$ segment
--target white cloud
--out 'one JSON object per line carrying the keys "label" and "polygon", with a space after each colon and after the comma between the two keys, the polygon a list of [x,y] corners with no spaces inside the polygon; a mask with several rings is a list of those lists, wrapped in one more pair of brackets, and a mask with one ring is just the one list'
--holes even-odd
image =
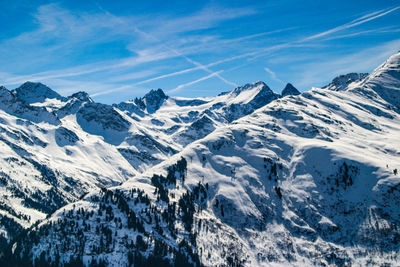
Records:
{"label": "white cloud", "polygon": [[91,93],[91,97],[96,97],[109,94],[112,93],[129,89],[135,88],[135,85],[124,85],[122,86],[117,87],[113,86],[107,86],[106,88],[102,88],[100,87],[98,91],[92,94]]}
{"label": "white cloud", "polygon": [[[293,47],[310,46],[317,45],[310,42],[332,34],[336,32],[351,28],[356,26],[378,18],[400,9],[400,6],[398,6],[387,10],[383,10],[377,11],[367,14],[348,23],[334,28],[330,30],[326,31],[293,41],[271,46],[259,49],[252,52],[248,52],[246,53],[221,60],[221,62],[225,62],[241,58],[249,58],[248,61],[253,61],[261,57],[266,57],[264,56],[270,55],[274,52]],[[242,66],[249,65],[248,64],[241,64],[235,67],[231,69],[236,69]]]}
{"label": "white cloud", "polygon": [[33,74],[25,75],[13,75],[9,74],[8,77],[4,81],[5,85],[11,84],[12,85],[19,84],[29,80],[34,82],[37,81],[45,81],[50,79],[61,78],[73,77],[85,75],[103,71],[114,70],[118,69],[118,70],[135,67],[141,64],[146,63],[167,59],[177,56],[168,52],[161,52],[155,51],[152,53],[148,50],[144,52],[139,51],[137,56],[130,57],[118,60],[111,60],[82,65],[74,67],[37,73]]}
{"label": "white cloud", "polygon": [[[41,5],[33,15],[37,28],[10,39],[4,40],[0,43],[0,54],[8,56],[2,60],[7,61],[10,70],[22,68],[26,61],[38,63],[44,66],[54,65],[59,62],[64,62],[63,58],[68,58],[71,51],[78,51],[85,47],[115,40],[122,36],[124,40],[128,40],[127,49],[136,55],[117,60],[103,60],[83,65],[64,67],[61,64],[59,69],[24,75],[15,75],[8,73],[3,83],[7,85],[17,85],[27,80],[46,82],[50,80],[77,77],[96,73],[100,75],[104,72],[113,76],[115,81],[122,81],[129,77],[122,73],[126,73],[127,69],[139,66],[143,64],[177,57],[181,57],[195,66],[189,71],[202,70],[212,73],[207,66],[191,59],[175,49],[171,49],[164,44],[160,45],[158,41],[153,36],[168,36],[169,41],[179,38],[181,34],[190,31],[204,29],[212,27],[223,21],[253,14],[256,12],[249,8],[225,8],[218,6],[209,6],[198,12],[177,17],[149,14],[147,19],[143,16],[116,16],[104,10],[96,13],[85,13],[73,12],[63,8],[57,4]],[[138,27],[146,29],[149,33],[146,38],[138,38],[143,36],[143,32],[139,31]],[[141,82],[141,84],[172,75],[160,75],[156,78]],[[237,85],[216,74],[221,81],[231,85]],[[177,75],[188,71],[182,71],[172,74]],[[19,51],[24,51],[23,58]],[[207,39],[207,35],[200,37]]]}
{"label": "white cloud", "polygon": [[156,16],[152,21],[148,27],[145,26],[140,28],[159,37],[169,36],[190,31],[202,30],[210,28],[223,21],[230,20],[246,16],[252,15],[257,13],[256,10],[249,8],[228,8],[214,5],[205,7],[203,10],[181,17],[176,17]]}
{"label": "white cloud", "polygon": [[[225,72],[242,67],[259,58],[275,54],[279,51],[294,47],[318,45],[317,39],[325,41],[334,33],[348,29],[379,18],[397,10],[400,6],[389,9],[372,12],[347,23],[311,36],[260,48],[256,46],[240,47],[240,43],[273,34],[293,29],[293,27],[258,33],[231,39],[224,39],[218,36],[210,36],[206,34],[194,35],[193,31],[211,28],[224,21],[256,14],[255,10],[248,8],[239,8],[231,9],[218,6],[209,6],[197,12],[178,17],[168,16],[161,14],[151,14],[144,16],[116,16],[104,10],[96,13],[79,13],[64,9],[56,4],[41,6],[34,15],[38,28],[0,43],[0,63],[2,59],[1,54],[8,56],[2,60],[9,62],[17,62],[22,65],[25,61],[32,62],[56,63],[61,58],[67,58],[71,50],[79,49],[83,46],[95,45],[110,41],[123,39],[128,41],[126,45],[126,50],[136,54],[117,60],[100,60],[93,63],[70,67],[60,66],[58,70],[53,70],[26,75],[12,75],[6,72],[0,75],[7,85],[21,84],[27,80],[44,82],[51,81],[61,81],[65,78],[79,79],[86,75],[90,75],[101,78],[104,83],[94,92],[97,96],[127,89],[154,81],[201,70],[209,74],[194,81],[179,86],[174,89],[178,91],[182,88],[209,78],[214,77],[231,86],[238,86],[233,82],[221,76],[222,71],[212,72],[211,67],[230,62],[237,61],[237,65],[232,66]],[[167,73],[159,73],[159,65],[154,64],[149,71],[141,71],[136,69],[147,63],[181,57],[193,67]],[[232,45],[232,56],[205,64],[193,59],[192,55],[200,52],[214,53],[218,49],[222,50]],[[370,33],[378,30],[364,31],[338,36],[332,38],[342,38]],[[120,84],[125,81],[135,80],[143,77],[144,80],[125,86]],[[272,70],[266,68],[272,79],[282,82]],[[24,56],[20,57],[21,51],[25,51]],[[151,75],[155,77],[144,79]],[[47,64],[54,66],[58,64]]]}

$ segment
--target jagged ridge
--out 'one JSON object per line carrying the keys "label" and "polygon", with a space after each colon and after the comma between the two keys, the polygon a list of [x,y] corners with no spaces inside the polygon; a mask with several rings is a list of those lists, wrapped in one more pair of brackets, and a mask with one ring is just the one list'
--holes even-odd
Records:
{"label": "jagged ridge", "polygon": [[[342,84],[340,90],[313,89],[307,92],[282,99],[261,82],[244,86],[211,99],[198,99],[194,102],[183,99],[163,98],[163,104],[155,112],[139,114],[122,111],[115,107],[113,114],[130,123],[129,129],[119,145],[119,150],[130,148],[134,157],[138,146],[129,147],[140,138],[142,146],[164,151],[163,144],[169,144],[176,148],[155,167],[143,169],[129,180],[114,188],[94,190],[79,201],[64,206],[31,230],[14,247],[9,259],[26,263],[34,259],[40,264],[73,262],[78,264],[137,265],[159,264],[170,265],[243,266],[266,265],[368,265],[394,264],[400,260],[398,255],[400,234],[398,165],[400,122],[396,98],[387,96],[386,86],[395,94],[399,80],[397,55],[364,79]],[[62,128],[59,133],[67,135],[71,143],[83,142]],[[104,138],[99,131],[98,143]],[[157,144],[151,137],[157,134]],[[177,99],[180,105],[173,105]]]}

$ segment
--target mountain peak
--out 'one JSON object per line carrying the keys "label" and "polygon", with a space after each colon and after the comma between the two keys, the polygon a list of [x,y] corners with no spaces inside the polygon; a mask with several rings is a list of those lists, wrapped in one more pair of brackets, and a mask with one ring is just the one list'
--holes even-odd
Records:
{"label": "mountain peak", "polygon": [[160,88],[156,90],[152,89],[143,97],[147,99],[152,98],[162,98],[164,99],[169,98],[167,96],[162,89],[160,89]]}
{"label": "mountain peak", "polygon": [[225,118],[230,122],[239,118],[243,116],[251,113],[255,110],[263,106],[280,97],[279,95],[275,93],[262,81],[259,81],[254,83],[250,83],[240,87],[235,88],[234,90],[229,93],[228,99],[227,106],[223,108],[226,113]]}
{"label": "mountain peak", "polygon": [[283,97],[289,95],[299,95],[300,93],[291,83],[287,83],[287,84],[283,90],[281,94]]}
{"label": "mountain peak", "polygon": [[353,82],[360,81],[367,77],[369,73],[349,73],[347,74],[338,76],[333,79],[331,83],[321,88],[326,89],[327,89],[335,91],[338,91],[347,89],[348,85]]}
{"label": "mountain peak", "polygon": [[232,94],[237,96],[238,95],[242,92],[244,91],[258,87],[261,87],[261,90],[267,90],[272,92],[272,91],[265,83],[261,81],[256,81],[258,82],[250,83],[246,84],[242,86],[240,86],[234,89],[231,93]]}
{"label": "mountain peak", "polygon": [[13,93],[9,91],[6,87],[2,86],[0,86],[0,97],[5,97],[3,96],[11,97],[9,96],[15,97],[15,95],[13,95]]}
{"label": "mountain peak", "polygon": [[382,98],[388,102],[400,108],[400,51],[390,57],[381,65],[372,72],[363,82],[363,87],[367,87],[373,90]]}
{"label": "mountain peak", "polygon": [[162,89],[153,90],[153,88],[151,91],[147,93],[144,97],[140,98],[136,98],[134,101],[137,106],[143,110],[147,109],[148,114],[149,113],[153,113],[158,110],[166,99],[168,99],[168,96],[164,93]]}
{"label": "mountain peak", "polygon": [[84,102],[93,102],[93,101],[87,92],[82,91],[78,91],[80,92],[75,93],[68,97],[68,99],[76,98],[77,99]]}
{"label": "mountain peak", "polygon": [[368,79],[370,79],[384,72],[392,72],[390,71],[400,72],[400,51],[398,51],[398,52],[389,57],[385,62],[375,69]]}
{"label": "mountain peak", "polygon": [[19,87],[13,90],[13,93],[19,98],[30,104],[32,103],[43,102],[47,99],[52,99],[65,100],[65,98],[60,95],[56,92],[40,82],[38,83],[27,81]]}

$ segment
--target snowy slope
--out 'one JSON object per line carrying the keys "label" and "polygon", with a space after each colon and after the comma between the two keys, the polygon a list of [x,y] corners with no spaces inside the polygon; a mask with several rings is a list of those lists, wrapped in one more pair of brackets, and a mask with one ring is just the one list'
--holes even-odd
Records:
{"label": "snowy slope", "polygon": [[399,84],[400,76],[400,52],[392,56],[384,63],[380,66],[370,75],[362,82],[360,86],[366,89],[371,89],[383,99],[389,103],[400,109],[400,88]]}
{"label": "snowy slope", "polygon": [[362,80],[369,75],[367,74],[369,73],[349,73],[345,75],[341,75],[335,78],[334,78],[332,82],[326,86],[322,88],[337,91],[342,90],[346,90],[348,86],[352,83],[354,83],[358,82]]}
{"label": "snowy slope", "polygon": [[99,137],[87,134],[82,129],[73,116],[69,116],[59,119],[54,112],[47,112],[45,108],[27,105],[23,102],[15,101],[14,105],[8,98],[1,97],[0,100],[12,107],[19,105],[12,113],[8,107],[0,111],[0,174],[2,182],[0,188],[0,212],[2,232],[5,239],[11,238],[9,231],[14,232],[13,228],[28,227],[38,220],[44,218],[55,210],[71,201],[75,201],[84,194],[96,188],[118,184],[137,174],[136,170],[128,163],[115,147],[105,142]]}
{"label": "snowy slope", "polygon": [[[211,125],[216,128],[205,137],[192,142],[180,152],[118,186],[94,191],[78,201],[64,206],[31,230],[27,235],[13,246],[14,257],[22,261],[32,261],[60,263],[73,261],[77,264],[104,263],[109,266],[180,264],[215,266],[350,266],[395,266],[400,260],[400,205],[399,155],[400,118],[397,99],[400,68],[398,53],[364,79],[350,83],[347,87],[336,90],[314,88],[307,92],[278,99],[261,83],[253,93],[242,88],[212,99],[201,99],[189,109],[195,109],[203,105],[220,108],[208,108],[199,118],[196,114],[194,122],[201,121],[199,129],[206,129]],[[230,123],[229,117],[213,117],[217,114],[229,114],[229,107],[239,103],[244,108],[248,99],[256,99],[257,95],[272,96],[273,101]],[[177,100],[168,98],[158,110],[172,108],[168,114],[172,114]],[[189,127],[180,119],[177,132],[188,129],[193,124],[189,117]],[[160,116],[157,120],[164,124],[166,128],[173,125],[169,118]],[[147,125],[155,118],[139,120]],[[180,111],[170,118],[177,118],[185,112]],[[243,98],[238,102],[236,97],[244,93]],[[190,101],[178,98],[185,104]],[[259,106],[255,100],[253,107]]]}
{"label": "snowy slope", "polygon": [[152,91],[142,98],[129,101],[123,102],[114,106],[135,120],[140,122],[150,132],[169,143],[176,150],[181,150],[183,146],[203,137],[212,132],[215,128],[229,123],[241,117],[246,115],[280,97],[279,95],[275,93],[263,82],[256,82],[235,89],[231,92],[214,97],[206,98],[198,98],[190,99],[178,97],[174,98],[166,96],[160,88],[156,91]]}
{"label": "snowy slope", "polygon": [[[11,91],[0,87],[0,144],[2,148],[0,153],[2,185],[0,187],[0,218],[1,222],[0,247],[4,246],[14,238],[25,228],[44,218],[55,210],[94,190],[116,185],[161,162],[182,150],[183,146],[207,135],[217,127],[228,123],[227,114],[231,117],[238,118],[270,102],[272,98],[261,99],[265,91],[275,99],[275,95],[263,82],[239,88],[230,94],[205,100],[195,99],[169,98],[161,89],[151,91],[142,98],[112,106],[93,102],[87,93],[79,92],[67,97],[63,97],[43,84],[28,82]],[[232,104],[242,112],[230,112]],[[240,106],[247,108],[241,111]]]}

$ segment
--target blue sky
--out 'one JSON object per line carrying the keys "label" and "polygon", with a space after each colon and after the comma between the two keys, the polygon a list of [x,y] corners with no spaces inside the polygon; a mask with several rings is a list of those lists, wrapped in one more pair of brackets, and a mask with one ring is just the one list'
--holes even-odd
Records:
{"label": "blue sky", "polygon": [[162,88],[168,95],[189,97],[202,96],[211,96],[243,84],[263,80],[278,94],[289,81],[302,91],[325,85],[337,75],[352,72],[370,72],[392,54],[400,50],[400,3],[396,1],[347,1],[188,1],[33,1],[0,1],[2,9],[0,17],[0,84],[12,89],[27,81],[37,81],[46,84],[63,95],[69,95],[79,90],[87,91],[97,102],[114,103],[142,96],[151,89]]}

